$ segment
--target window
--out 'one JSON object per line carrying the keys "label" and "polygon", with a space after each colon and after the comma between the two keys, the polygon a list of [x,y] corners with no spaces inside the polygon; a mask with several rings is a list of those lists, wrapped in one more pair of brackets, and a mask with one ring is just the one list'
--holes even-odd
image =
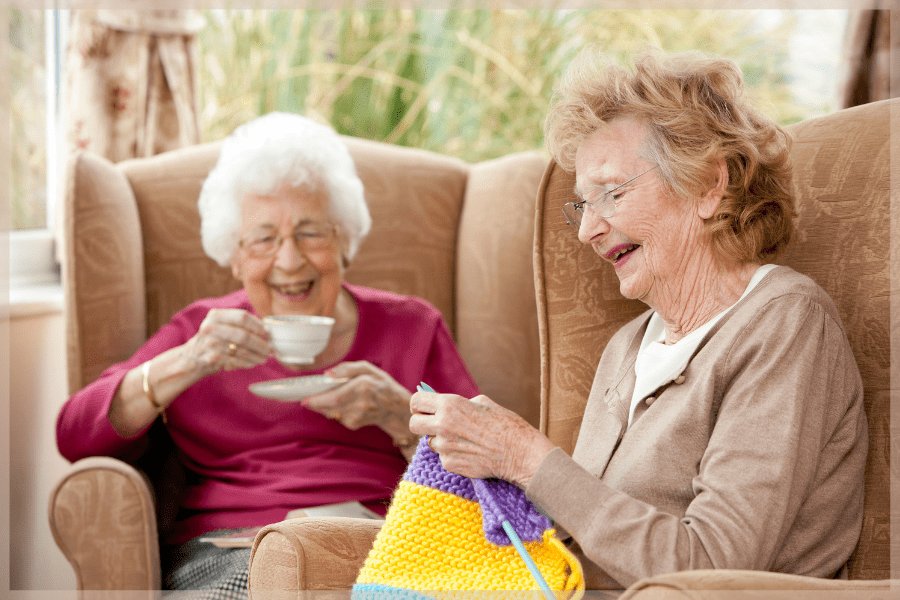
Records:
{"label": "window", "polygon": [[9,34],[6,40],[10,79],[10,133],[11,137],[9,190],[10,204],[10,284],[12,288],[58,282],[58,274],[53,248],[53,202],[62,191],[61,182],[64,165],[62,147],[62,68],[64,57],[67,10],[13,9],[7,12],[9,22],[5,24]]}
{"label": "window", "polygon": [[489,159],[516,151],[543,148],[542,122],[550,105],[553,85],[571,58],[588,42],[596,43],[622,62],[645,41],[668,51],[703,50],[731,58],[742,68],[749,91],[761,104],[761,109],[784,125],[832,111],[836,69],[847,11],[838,10],[350,10],[205,10],[207,24],[199,35],[200,125],[204,141],[221,139],[243,122],[273,110],[304,113],[330,122],[340,133],[436,151],[471,161]]}

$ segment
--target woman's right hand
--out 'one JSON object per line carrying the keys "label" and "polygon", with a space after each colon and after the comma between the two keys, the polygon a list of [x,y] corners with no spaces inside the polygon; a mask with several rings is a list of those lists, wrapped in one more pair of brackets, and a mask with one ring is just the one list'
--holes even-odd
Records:
{"label": "woman's right hand", "polygon": [[204,377],[220,371],[253,367],[266,361],[272,350],[262,321],[256,316],[242,309],[214,309],[209,312],[194,336],[184,344],[167,350],[146,362],[147,384],[153,391],[153,401],[143,389],[144,364],[130,370],[123,379],[110,405],[107,418],[120,436],[128,438],[136,435],[158,417],[159,408],[164,410],[183,391]]}
{"label": "woman's right hand", "polygon": [[441,465],[448,471],[470,478],[500,478],[526,489],[543,458],[556,447],[548,438],[519,415],[483,395],[470,399],[461,396],[420,391],[412,395],[410,402],[411,416],[408,429],[415,434],[429,436],[429,447],[440,456]]}
{"label": "woman's right hand", "polygon": [[201,324],[197,332],[183,347],[183,357],[195,368],[198,379],[224,370],[244,369],[253,367],[266,361],[272,352],[268,336],[261,319],[244,309],[211,309]]}

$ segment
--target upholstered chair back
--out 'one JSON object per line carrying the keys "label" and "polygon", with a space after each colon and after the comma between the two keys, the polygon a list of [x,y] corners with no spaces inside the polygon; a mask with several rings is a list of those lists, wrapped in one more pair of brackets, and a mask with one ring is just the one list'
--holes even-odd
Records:
{"label": "upholstered chair back", "polygon": [[[345,136],[364,186],[374,226],[346,273],[349,282],[426,298],[442,312],[481,391],[537,424],[539,388],[538,339],[531,253],[533,237],[534,199],[546,162],[539,152],[513,154],[490,161],[470,163],[438,154]],[[228,267],[220,267],[202,251],[197,200],[203,181],[217,160],[221,142],[213,142],[115,165],[96,155],[81,152],[71,159],[64,222],[63,278],[67,305],[69,389],[74,392],[95,379],[110,364],[126,359],[177,311],[196,299],[224,294],[241,286]]]}
{"label": "upholstered chair back", "polygon": [[[891,224],[900,225],[897,213],[892,214],[890,195],[891,150],[898,153],[898,137],[891,138],[891,111],[900,112],[900,99],[856,107],[787,127],[793,138],[792,155],[798,214],[796,237],[780,262],[811,277],[831,295],[839,310],[862,375],[869,432],[869,448],[865,486],[865,515],[861,538],[849,564],[850,579],[889,579],[890,573],[890,336]],[[563,204],[573,200],[574,177],[552,162],[546,171],[538,197],[534,254],[541,350],[541,429],[566,452],[572,452],[597,363],[608,340],[619,327],[648,308],[643,303],[622,298],[614,271],[578,240],[560,212]]]}

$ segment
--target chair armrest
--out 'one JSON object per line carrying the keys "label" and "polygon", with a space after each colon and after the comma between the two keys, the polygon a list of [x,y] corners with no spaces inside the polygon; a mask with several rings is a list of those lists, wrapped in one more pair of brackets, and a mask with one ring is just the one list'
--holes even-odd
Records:
{"label": "chair armrest", "polygon": [[379,520],[337,517],[304,517],[287,520],[264,527],[255,538],[250,560],[249,583],[251,597],[260,600],[270,597],[266,592],[278,591],[277,599],[300,598],[303,590],[350,590],[384,522]]}
{"label": "chair armrest", "polygon": [[[723,592],[727,591],[727,600],[795,600],[799,598],[826,598],[830,600],[866,600],[887,599],[890,594],[891,580],[851,580],[827,579],[761,571],[722,569],[683,571],[643,579],[631,585],[618,600],[710,600],[723,598]],[[810,591],[810,596],[801,595],[801,591]],[[899,582],[894,581],[895,590]]]}
{"label": "chair armrest", "polygon": [[56,543],[74,569],[80,590],[159,590],[161,585],[159,544],[152,489],[141,472],[121,460],[105,457],[90,457],[75,462],[54,488],[49,499],[49,524]]}

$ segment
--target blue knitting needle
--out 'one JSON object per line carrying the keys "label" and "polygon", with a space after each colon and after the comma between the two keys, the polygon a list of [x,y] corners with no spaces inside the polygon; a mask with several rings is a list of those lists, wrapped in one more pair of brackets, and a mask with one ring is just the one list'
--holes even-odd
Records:
{"label": "blue knitting needle", "polygon": [[504,530],[512,542],[512,543],[541,589],[548,600],[557,600],[552,590],[545,580],[538,568],[511,524],[508,520],[503,520],[501,524]]}
{"label": "blue knitting needle", "polygon": [[[530,555],[516,532],[511,524],[507,519],[502,519],[501,525],[528,569],[548,600],[556,600],[555,595]],[[437,393],[428,384],[421,382],[416,390]]]}

